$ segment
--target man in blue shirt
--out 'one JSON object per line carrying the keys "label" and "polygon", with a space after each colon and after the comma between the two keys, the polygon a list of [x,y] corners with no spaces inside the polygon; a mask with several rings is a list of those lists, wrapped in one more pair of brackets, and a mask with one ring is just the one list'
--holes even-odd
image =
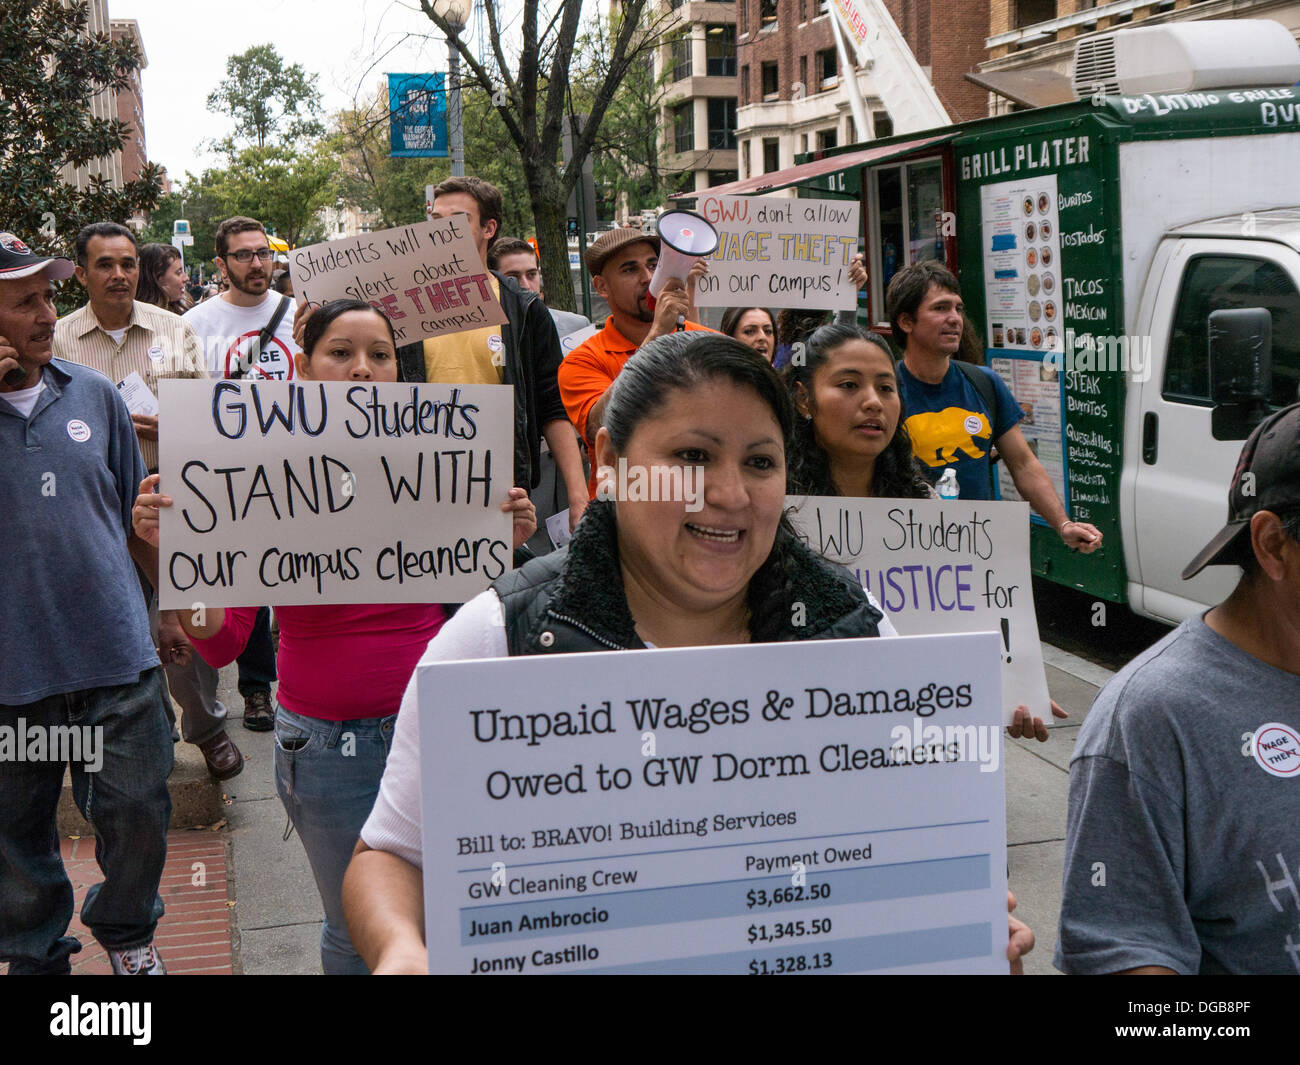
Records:
{"label": "man in blue shirt", "polygon": [[73,910],[73,890],[61,862],[55,816],[66,764],[78,807],[96,829],[96,858],[106,880],[89,888],[81,918],[108,953],[114,973],[151,976],[166,971],[151,942],[164,905],[158,895],[171,805],[166,785],[173,757],[160,668],[132,559],[150,572],[157,555],[131,532],[131,512],[145,469],[128,409],[111,381],[95,370],[51,358],[55,315],[52,283],[73,273],[67,260],[39,258],[11,233],[0,233],[0,537],[6,557],[0,606],[0,960],[9,961],[11,973],[67,973],[79,943],[67,933]]}
{"label": "man in blue shirt", "polygon": [[[1000,378],[985,367],[974,367],[992,387],[980,387],[952,360],[959,347],[964,326],[963,307],[957,278],[939,262],[925,261],[899,271],[890,282],[886,302],[895,340],[905,350],[898,374],[906,424],[915,453],[933,482],[949,467],[955,468],[962,499],[991,499],[990,445],[996,445],[1021,496],[1046,520],[1068,546],[1089,554],[1101,545],[1102,533],[1091,524],[1071,521],[1047,474],[1017,426],[1023,415],[1012,394]],[[992,394],[993,403],[986,402],[980,392]]]}

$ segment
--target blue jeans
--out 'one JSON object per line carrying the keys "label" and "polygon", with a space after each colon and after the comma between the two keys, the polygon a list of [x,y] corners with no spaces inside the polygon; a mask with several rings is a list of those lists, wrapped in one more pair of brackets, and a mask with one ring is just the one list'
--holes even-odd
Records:
{"label": "blue jeans", "polygon": [[238,670],[237,688],[240,695],[245,697],[259,690],[269,693],[271,684],[277,678],[275,651],[271,631],[271,612],[269,607],[260,607],[254,625],[244,650],[236,659]]}
{"label": "blue jeans", "polygon": [[89,889],[82,910],[82,920],[105,949],[124,949],[149,943],[164,909],[158,890],[164,864],[171,803],[166,784],[174,760],[160,667],[142,673],[135,683],[56,695],[21,706],[0,706],[0,724],[16,728],[21,717],[27,734],[60,726],[98,728],[100,768],[93,772],[86,760],[69,762],[52,757],[39,761],[0,762],[0,960],[8,960],[11,974],[70,972],[70,955],[81,949],[79,941],[66,933],[73,913],[73,890],[60,857],[56,812],[66,763],[70,765],[73,793],[80,811],[96,828],[95,857],[106,879]]}
{"label": "blue jeans", "polygon": [[348,937],[341,896],[344,875],[363,826],[375,802],[391,744],[396,716],[340,721],[321,720],[294,713],[277,704],[275,726],[275,774],[277,790],[306,851],[325,911],[321,940],[322,970],[327,974],[369,974],[369,970]]}

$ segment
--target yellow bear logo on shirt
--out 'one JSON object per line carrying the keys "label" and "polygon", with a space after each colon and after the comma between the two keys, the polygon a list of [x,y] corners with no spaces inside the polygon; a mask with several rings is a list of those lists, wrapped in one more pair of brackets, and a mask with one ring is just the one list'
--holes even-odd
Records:
{"label": "yellow bear logo on shirt", "polygon": [[[982,458],[986,453],[982,446],[992,437],[992,431],[986,416],[960,407],[949,407],[939,412],[922,412],[909,416],[905,421],[916,456],[930,467],[946,466],[957,461],[959,451],[971,458]],[[976,437],[984,438],[978,443]]]}

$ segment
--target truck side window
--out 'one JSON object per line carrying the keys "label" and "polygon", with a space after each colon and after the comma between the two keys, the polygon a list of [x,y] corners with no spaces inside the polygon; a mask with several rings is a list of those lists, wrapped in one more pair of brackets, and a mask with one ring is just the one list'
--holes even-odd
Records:
{"label": "truck side window", "polygon": [[1271,261],[1239,256],[1198,256],[1187,265],[1172,325],[1162,395],[1166,401],[1211,406],[1208,370],[1208,317],[1214,310],[1253,307],[1268,308],[1272,318],[1273,382],[1271,402],[1276,409],[1297,401],[1300,384],[1300,293],[1286,271]]}

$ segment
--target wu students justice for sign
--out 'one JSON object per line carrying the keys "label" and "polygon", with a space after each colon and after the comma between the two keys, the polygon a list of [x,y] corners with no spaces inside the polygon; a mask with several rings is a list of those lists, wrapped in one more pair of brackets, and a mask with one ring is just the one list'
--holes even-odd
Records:
{"label": "wu students justice for sign", "polygon": [[317,305],[331,300],[352,298],[368,302],[390,318],[399,345],[453,333],[506,322],[506,317],[492,289],[490,274],[482,264],[464,216],[453,216],[295,249],[288,254],[297,302]]}
{"label": "wu students justice for sign", "polygon": [[815,551],[855,572],[860,583],[876,597],[901,635],[988,631],[1002,635],[1004,719],[1010,724],[1017,705],[1026,705],[1033,716],[1052,720],[1029,572],[1029,504],[1020,502],[788,497],[793,525]]}
{"label": "wu students justice for sign", "polygon": [[463,602],[512,566],[512,520],[499,509],[513,483],[513,390],[479,385],[226,381],[189,381],[161,380],[160,488],[175,504],[160,511],[160,601],[163,609],[221,606]]}

